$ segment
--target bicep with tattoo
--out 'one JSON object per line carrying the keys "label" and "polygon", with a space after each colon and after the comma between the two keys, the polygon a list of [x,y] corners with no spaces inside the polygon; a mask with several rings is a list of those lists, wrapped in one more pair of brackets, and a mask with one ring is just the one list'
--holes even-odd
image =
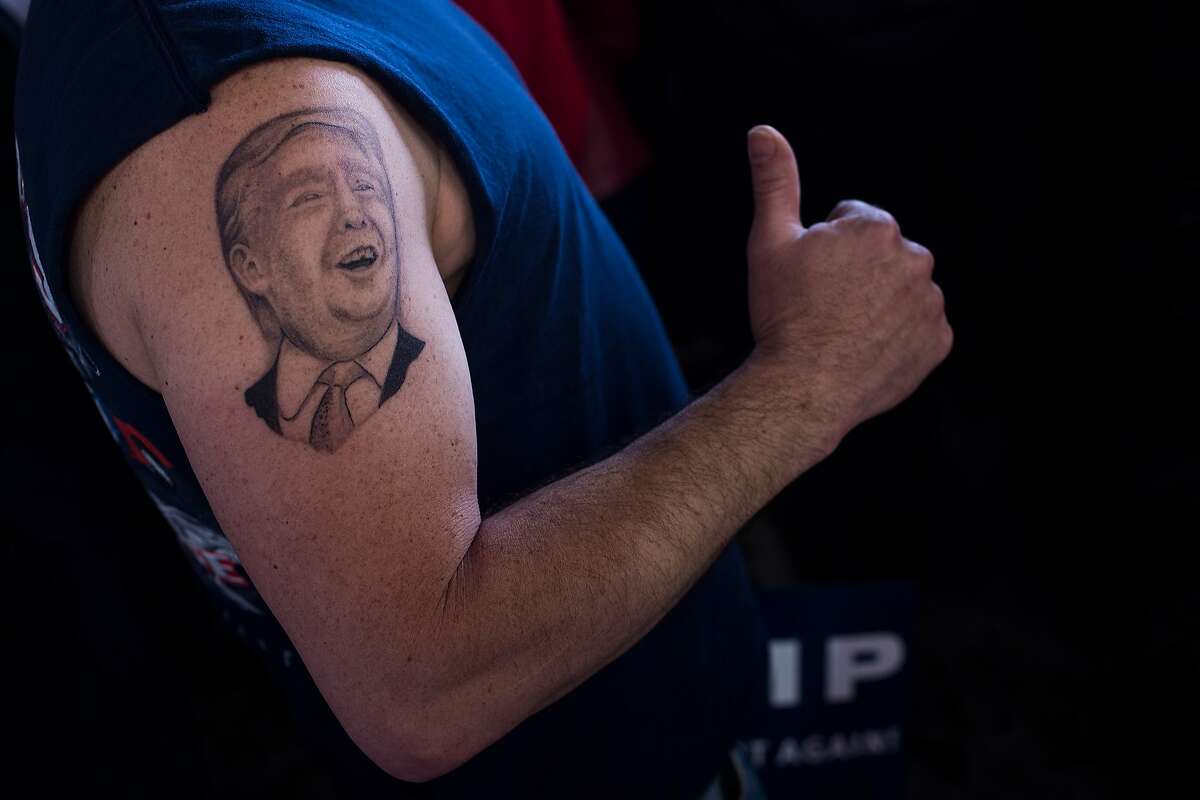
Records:
{"label": "bicep with tattoo", "polygon": [[332,452],[402,387],[409,365],[420,355],[425,343],[406,331],[400,318],[401,245],[392,191],[377,134],[364,116],[348,109],[316,108],[279,115],[255,129],[238,144],[221,168],[216,185],[217,222],[224,262],[275,356],[270,369],[244,393],[246,402],[273,432],[323,451]]}

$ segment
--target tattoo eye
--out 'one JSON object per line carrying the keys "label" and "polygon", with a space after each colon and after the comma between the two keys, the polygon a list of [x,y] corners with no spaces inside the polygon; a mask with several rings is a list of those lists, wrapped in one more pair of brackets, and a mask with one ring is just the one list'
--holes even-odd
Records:
{"label": "tattoo eye", "polygon": [[373,191],[375,187],[371,184],[365,181],[361,181],[356,182],[355,191]]}
{"label": "tattoo eye", "polygon": [[304,203],[321,198],[321,194],[317,192],[306,192],[299,196],[291,203],[290,207],[294,208]]}

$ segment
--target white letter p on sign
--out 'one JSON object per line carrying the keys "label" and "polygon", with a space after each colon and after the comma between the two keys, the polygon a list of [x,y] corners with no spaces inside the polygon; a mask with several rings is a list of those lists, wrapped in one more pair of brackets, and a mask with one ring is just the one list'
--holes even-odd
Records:
{"label": "white letter p on sign", "polygon": [[830,703],[852,702],[855,698],[857,683],[868,680],[878,680],[896,673],[903,664],[905,657],[905,645],[901,638],[891,633],[881,632],[847,636],[833,637],[827,642],[826,660],[826,701]]}

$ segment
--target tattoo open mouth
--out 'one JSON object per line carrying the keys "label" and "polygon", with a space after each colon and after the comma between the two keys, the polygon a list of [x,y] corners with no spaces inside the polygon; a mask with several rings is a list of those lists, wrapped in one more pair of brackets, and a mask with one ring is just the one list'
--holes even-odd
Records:
{"label": "tattoo open mouth", "polygon": [[340,269],[352,270],[364,269],[374,264],[378,258],[378,254],[375,246],[363,246],[354,249],[341,261],[337,265]]}

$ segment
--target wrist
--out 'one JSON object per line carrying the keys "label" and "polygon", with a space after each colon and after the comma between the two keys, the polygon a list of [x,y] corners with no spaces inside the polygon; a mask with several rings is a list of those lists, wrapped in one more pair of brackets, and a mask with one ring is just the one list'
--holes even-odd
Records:
{"label": "wrist", "polygon": [[757,393],[773,410],[773,415],[792,441],[802,442],[826,457],[833,452],[852,426],[846,422],[845,404],[841,402],[826,375],[814,364],[792,354],[756,347],[740,368]]}

